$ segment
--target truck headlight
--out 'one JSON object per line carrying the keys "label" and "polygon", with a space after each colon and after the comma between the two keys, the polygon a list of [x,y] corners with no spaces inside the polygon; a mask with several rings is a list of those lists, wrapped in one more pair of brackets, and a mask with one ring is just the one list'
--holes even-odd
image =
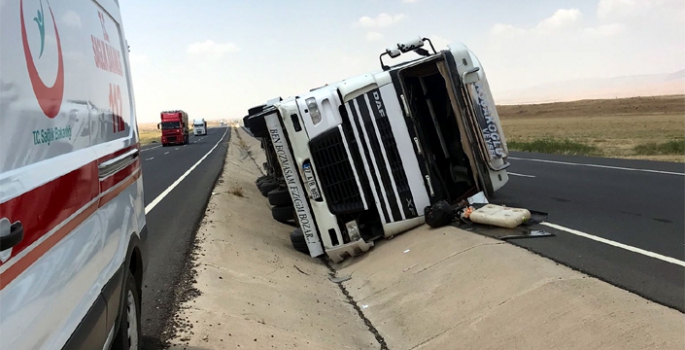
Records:
{"label": "truck headlight", "polygon": [[322,117],[315,97],[310,97],[305,100],[310,116],[312,121],[315,125],[321,122]]}
{"label": "truck headlight", "polygon": [[351,221],[346,223],[346,226],[349,238],[350,238],[350,242],[354,242],[359,240],[360,238],[361,240],[360,233],[357,223],[355,222],[357,221]]}

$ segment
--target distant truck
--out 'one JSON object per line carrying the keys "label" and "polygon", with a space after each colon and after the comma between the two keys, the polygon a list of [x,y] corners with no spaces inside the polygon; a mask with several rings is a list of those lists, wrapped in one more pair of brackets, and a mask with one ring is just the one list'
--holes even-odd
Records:
{"label": "distant truck", "polygon": [[172,111],[165,111],[161,112],[161,123],[157,126],[162,132],[161,141],[163,146],[175,144],[178,145],[183,145],[188,143],[190,134],[188,120],[188,115],[186,112],[179,110],[174,110]]}
{"label": "distant truck", "polygon": [[203,117],[202,119],[194,119],[194,126],[193,124],[194,130],[194,135],[197,136],[203,135],[207,135],[207,122],[206,122]]}

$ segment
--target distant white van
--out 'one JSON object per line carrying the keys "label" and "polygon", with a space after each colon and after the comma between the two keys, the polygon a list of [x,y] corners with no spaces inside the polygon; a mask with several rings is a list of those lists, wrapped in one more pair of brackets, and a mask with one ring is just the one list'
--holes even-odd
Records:
{"label": "distant white van", "polygon": [[127,47],[117,0],[79,1],[18,0],[2,2],[0,14],[0,349],[138,349],[140,344],[141,288],[147,259],[145,245],[147,234],[139,142]]}
{"label": "distant white van", "polygon": [[203,118],[201,119],[194,119],[193,124],[194,131],[194,135],[198,136],[201,135],[207,135],[207,123]]}

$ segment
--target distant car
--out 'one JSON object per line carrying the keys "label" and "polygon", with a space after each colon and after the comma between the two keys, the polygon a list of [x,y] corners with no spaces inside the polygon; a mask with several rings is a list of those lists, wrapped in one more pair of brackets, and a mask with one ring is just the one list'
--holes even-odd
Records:
{"label": "distant car", "polygon": [[127,48],[117,0],[81,1],[62,1],[20,0],[3,2],[0,14],[0,200],[0,349],[139,349],[141,336],[141,287],[147,260],[145,247],[147,234],[139,143]]}

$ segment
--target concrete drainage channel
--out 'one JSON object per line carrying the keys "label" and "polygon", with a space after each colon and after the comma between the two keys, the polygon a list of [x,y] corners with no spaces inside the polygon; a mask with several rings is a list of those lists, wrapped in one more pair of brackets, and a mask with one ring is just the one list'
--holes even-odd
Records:
{"label": "concrete drainage channel", "polygon": [[364,314],[361,308],[348,291],[344,285],[344,282],[349,279],[349,277],[336,280],[337,271],[333,268],[329,261],[324,258],[321,259],[328,268],[330,270],[331,282],[336,283],[340,289],[342,293],[346,296],[348,303],[353,307],[368,329],[374,337],[378,342],[381,350],[389,350],[388,346],[385,340],[373,324]]}

